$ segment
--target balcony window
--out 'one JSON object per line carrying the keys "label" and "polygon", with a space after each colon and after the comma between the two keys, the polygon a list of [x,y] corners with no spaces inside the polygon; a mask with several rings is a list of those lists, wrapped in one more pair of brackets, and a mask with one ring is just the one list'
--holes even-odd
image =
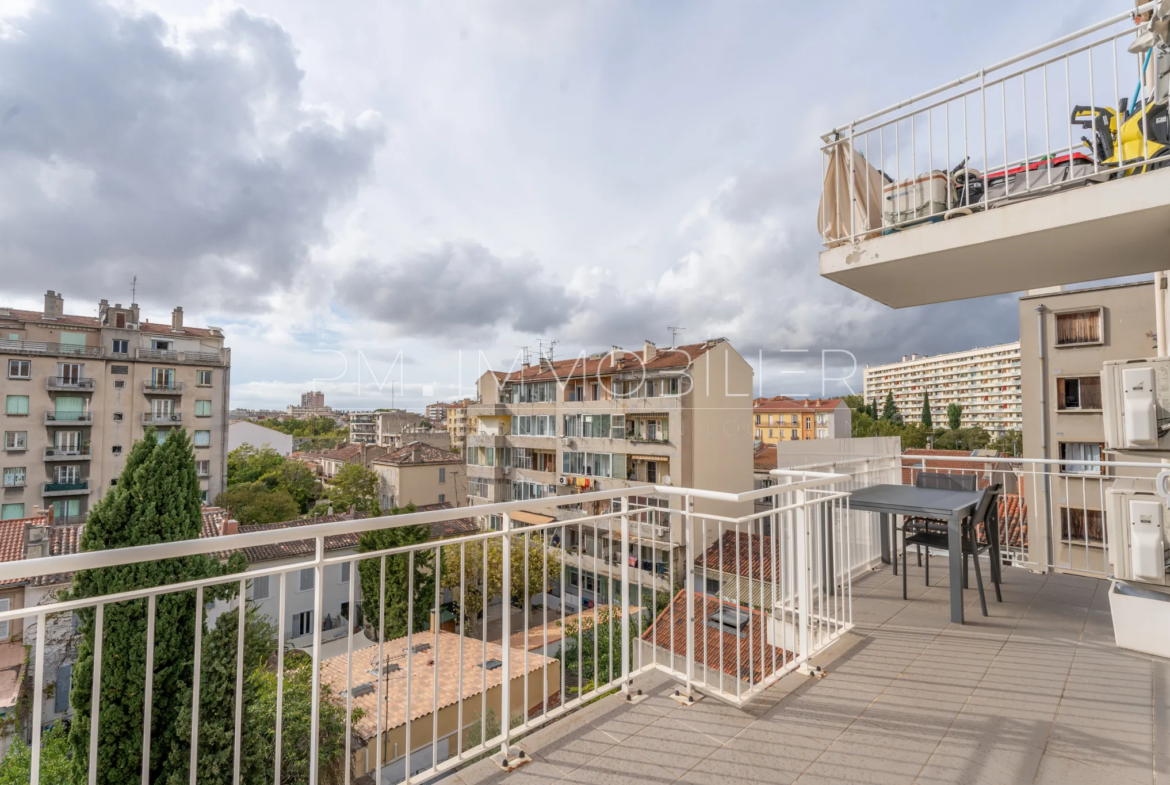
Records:
{"label": "balcony window", "polygon": [[27,360],[9,360],[8,367],[8,378],[13,379],[27,379],[31,378],[31,362]]}
{"label": "balcony window", "polygon": [[1100,443],[1080,442],[1061,442],[1059,445],[1060,457],[1062,461],[1068,461],[1068,463],[1062,463],[1060,467],[1061,472],[1071,474],[1081,474],[1104,475],[1104,464],[1094,465],[1101,461],[1104,445]]}
{"label": "balcony window", "polygon": [[1071,544],[1084,543],[1100,545],[1104,543],[1104,514],[1099,510],[1076,508],[1065,508],[1060,508],[1061,531],[1062,541]]}
{"label": "balcony window", "polygon": [[1064,411],[1099,411],[1102,407],[1100,376],[1095,376],[1061,378],[1057,378],[1057,409]]}
{"label": "balcony window", "polygon": [[27,416],[29,412],[29,396],[13,395],[6,396],[6,414],[12,416]]}
{"label": "balcony window", "polygon": [[151,372],[151,387],[159,389],[173,389],[175,385],[175,370],[171,368],[162,368],[154,367]]}
{"label": "balcony window", "polygon": [[3,476],[3,487],[21,487],[25,485],[26,477],[26,472],[25,467],[9,467],[4,469]]}
{"label": "balcony window", "polygon": [[1094,345],[1102,343],[1102,308],[1056,314],[1056,346]]}
{"label": "balcony window", "polygon": [[158,351],[171,351],[173,344],[173,342],[169,340],[152,339],[151,344],[151,349]]}
{"label": "balcony window", "polygon": [[212,385],[212,370],[196,370],[196,385],[208,387]]}
{"label": "balcony window", "polygon": [[76,466],[57,466],[55,474],[55,482],[59,484],[70,485],[75,485],[81,482],[80,473],[80,467]]}
{"label": "balcony window", "polygon": [[312,611],[306,611],[294,614],[293,613],[292,622],[293,637],[302,637],[313,633],[312,615]]}
{"label": "balcony window", "polygon": [[27,431],[6,431],[4,441],[4,450],[23,450],[27,449]]}
{"label": "balcony window", "polygon": [[25,517],[24,512],[26,506],[22,503],[9,503],[0,505],[0,520],[17,520]]}
{"label": "balcony window", "polygon": [[210,446],[211,436],[211,432],[208,430],[198,430],[194,432],[193,441],[194,447],[206,447]]}
{"label": "balcony window", "polygon": [[111,345],[111,351],[115,354],[129,354],[129,341],[125,339],[113,339]]}
{"label": "balcony window", "polygon": [[195,405],[195,417],[210,417],[212,414],[211,406],[212,402],[209,400],[196,400]]}

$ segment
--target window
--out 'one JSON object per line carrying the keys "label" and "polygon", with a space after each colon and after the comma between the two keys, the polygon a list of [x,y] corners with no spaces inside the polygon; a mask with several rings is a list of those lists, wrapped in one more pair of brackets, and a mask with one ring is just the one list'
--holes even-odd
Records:
{"label": "window", "polygon": [[556,436],[555,421],[555,415],[519,415],[511,418],[511,435],[534,436]]}
{"label": "window", "polygon": [[24,503],[9,503],[0,505],[0,520],[14,520],[24,518]]}
{"label": "window", "polygon": [[755,429],[755,440],[759,441],[762,437],[761,433],[761,429],[756,428],[758,429]]}
{"label": "window", "polygon": [[117,485],[117,478],[111,478],[110,484],[111,488]]}
{"label": "window", "polygon": [[1102,309],[1098,308],[1087,310],[1056,314],[1056,346],[1065,346],[1099,344],[1103,342],[1102,335]]}
{"label": "window", "polygon": [[755,415],[755,424],[757,425],[761,425],[761,415],[756,414],[758,415]]}
{"label": "window", "polygon": [[120,412],[114,412],[113,415],[113,420],[116,421],[122,421],[123,419],[123,414]]}
{"label": "window", "polygon": [[206,477],[210,476],[210,460],[197,460],[196,462],[197,474],[202,477]]}
{"label": "window", "polygon": [[151,385],[153,388],[170,389],[174,389],[175,385],[175,370],[172,368],[164,368],[154,367],[151,371]]}
{"label": "window", "polygon": [[313,589],[315,585],[315,568],[306,568],[298,571],[298,591],[303,592],[308,591]]}
{"label": "window", "polygon": [[347,562],[343,562],[341,565],[340,578],[340,583],[347,584],[350,582],[351,568],[351,563]]}
{"label": "window", "polygon": [[196,386],[212,386],[212,370],[196,370]]}
{"label": "window", "polygon": [[212,413],[211,408],[212,401],[208,400],[195,400],[195,417],[210,417]]}
{"label": "window", "polygon": [[8,467],[3,470],[3,487],[21,487],[25,485],[26,476],[25,475],[25,467]]}
{"label": "window", "polygon": [[62,665],[58,668],[54,694],[54,712],[58,714],[62,714],[67,712],[69,708],[69,697],[71,689],[72,663]]}
{"label": "window", "polygon": [[57,466],[55,474],[56,482],[60,484],[73,485],[80,483],[80,467],[75,465]]}
{"label": "window", "polygon": [[313,634],[312,611],[305,611],[293,615],[293,623],[292,627],[295,638]]}
{"label": "window", "polygon": [[439,503],[445,503],[446,499],[444,494],[439,494],[439,495],[438,499]]}
{"label": "window", "polygon": [[774,435],[773,429],[768,429],[768,437],[773,439]]}
{"label": "window", "polygon": [[439,467],[439,480],[438,478],[439,483],[445,483],[446,479],[446,467]]}
{"label": "window", "polygon": [[159,351],[167,351],[171,350],[173,341],[168,340],[152,339],[151,344],[151,349]]}
{"label": "window", "polygon": [[17,341],[21,339],[18,333],[7,333],[7,339],[11,341]]}
{"label": "window", "polygon": [[120,375],[124,375],[128,374],[128,370],[129,366],[125,365],[111,365],[109,369],[111,374]]}
{"label": "window", "polygon": [[1102,409],[1101,388],[1100,376],[1086,376],[1088,377],[1057,378],[1057,409],[1063,411],[1097,411]]}
{"label": "window", "polygon": [[1100,544],[1104,543],[1104,517],[1102,511],[1082,508],[1060,508],[1061,531],[1063,541],[1073,544],[1079,543]]}
{"label": "window", "polygon": [[195,447],[206,447],[210,446],[210,430],[198,430],[194,432],[193,443]]}
{"label": "window", "polygon": [[259,576],[251,580],[251,598],[257,601],[267,599],[270,595],[270,576]]}
{"label": "window", "polygon": [[112,339],[111,351],[115,354],[129,354],[129,341],[125,339]]}
{"label": "window", "polygon": [[818,428],[816,431],[816,439],[828,439],[828,428]]}
{"label": "window", "polygon": [[5,431],[4,450],[23,450],[27,449],[27,431]]}
{"label": "window", "polygon": [[123,389],[125,386],[125,380],[115,380],[113,385],[115,389]]}
{"label": "window", "polygon": [[1061,442],[1059,446],[1061,460],[1069,462],[1061,464],[1060,471],[1064,473],[1079,474],[1104,474],[1104,465],[1096,466],[1086,462],[1100,462],[1102,458],[1103,445],[1099,443],[1077,442]]}
{"label": "window", "polygon": [[795,440],[799,439],[798,433],[798,429],[791,429],[790,436],[791,439]]}
{"label": "window", "polygon": [[112,445],[111,450],[112,454],[122,454],[122,445]]}
{"label": "window", "polygon": [[27,379],[31,378],[31,362],[27,360],[19,360],[11,359],[8,364],[8,377],[14,379]]}
{"label": "window", "polygon": [[13,395],[8,395],[6,399],[6,414],[13,416],[26,416],[29,412],[29,396]]}

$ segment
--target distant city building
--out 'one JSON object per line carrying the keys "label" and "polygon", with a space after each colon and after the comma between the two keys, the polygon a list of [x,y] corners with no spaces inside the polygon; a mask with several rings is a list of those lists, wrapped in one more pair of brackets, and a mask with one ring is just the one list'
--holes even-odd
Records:
{"label": "distant city building", "polygon": [[947,409],[951,403],[962,405],[961,427],[978,426],[995,435],[1022,428],[1022,406],[1020,356],[1020,346],[1018,342],[931,356],[905,355],[900,362],[865,367],[864,396],[867,402],[876,404],[879,414],[889,393],[893,393],[894,402],[905,423],[920,422],[924,397],[928,393],[933,424],[937,427],[947,426]]}
{"label": "distant city building", "polygon": [[468,407],[477,402],[469,398],[448,404],[446,410],[446,428],[448,432],[450,441],[450,449],[459,452],[464,450],[467,434],[475,433],[478,428],[477,421],[474,416],[469,416]]}
{"label": "distant city building", "polygon": [[204,501],[213,499],[225,486],[231,356],[219,328],[185,326],[182,308],[175,308],[168,323],[153,323],[140,318],[139,305],[97,303],[98,316],[67,315],[62,294],[49,290],[42,312],[0,308],[0,349],[4,354],[5,372],[0,378],[0,397],[4,398],[3,447],[0,457],[5,480],[0,519],[22,519],[51,506],[57,520],[81,521],[119,476],[132,446],[152,426],[161,438],[180,427],[189,430]]}
{"label": "distant city building", "polygon": [[319,391],[310,391],[301,394],[301,407],[307,409],[325,409],[325,400],[324,393]]}
{"label": "distant city building", "polygon": [[386,509],[414,504],[418,506],[448,502],[457,507],[467,503],[467,479],[463,456],[453,452],[417,441],[403,446],[385,456],[372,461],[371,468],[379,477],[379,493],[381,506]]}
{"label": "distant city building", "polygon": [[377,418],[374,412],[351,412],[346,417],[349,429],[349,442],[353,444],[377,444]]}
{"label": "distant city building", "polygon": [[754,441],[769,444],[785,441],[842,438],[850,438],[852,434],[851,418],[852,414],[848,405],[839,398],[798,400],[784,396],[778,396],[773,398],[756,399],[753,406]]}

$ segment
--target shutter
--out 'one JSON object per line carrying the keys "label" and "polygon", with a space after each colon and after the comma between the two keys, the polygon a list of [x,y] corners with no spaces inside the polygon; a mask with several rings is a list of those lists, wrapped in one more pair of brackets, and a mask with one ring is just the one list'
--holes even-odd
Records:
{"label": "shutter", "polygon": [[1057,378],[1057,409],[1065,409],[1066,381],[1064,378]]}
{"label": "shutter", "polygon": [[[55,400],[55,413],[58,419],[78,419],[77,415],[80,415],[84,410],[84,399],[80,397],[66,396],[58,396]],[[63,418],[62,415],[68,415]]]}
{"label": "shutter", "polygon": [[69,694],[71,690],[72,663],[61,665],[58,669],[56,684],[55,688],[54,711],[59,714],[67,713],[69,706]]}

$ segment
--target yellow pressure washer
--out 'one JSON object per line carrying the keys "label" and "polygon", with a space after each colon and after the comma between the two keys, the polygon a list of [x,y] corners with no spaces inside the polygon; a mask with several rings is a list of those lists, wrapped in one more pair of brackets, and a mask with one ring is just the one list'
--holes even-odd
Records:
{"label": "yellow pressure washer", "polygon": [[1093,139],[1082,137],[1083,144],[1092,151],[1101,166],[1116,168],[1148,160],[1152,163],[1123,170],[1118,175],[1124,176],[1160,168],[1170,164],[1170,116],[1166,102],[1151,103],[1139,100],[1132,111],[1128,107],[1128,99],[1122,97],[1118,112],[1110,107],[1077,106],[1073,109],[1071,123],[1094,133]]}

